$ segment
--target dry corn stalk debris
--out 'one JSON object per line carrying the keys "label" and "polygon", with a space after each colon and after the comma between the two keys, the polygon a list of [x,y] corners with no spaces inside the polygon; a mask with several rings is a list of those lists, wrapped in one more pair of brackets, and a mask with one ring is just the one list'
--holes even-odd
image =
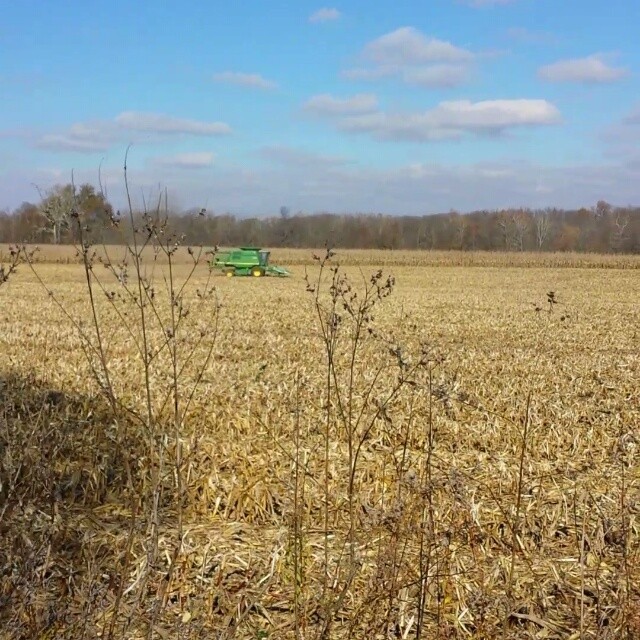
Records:
{"label": "dry corn stalk debris", "polygon": [[[345,311],[333,350],[334,374],[327,395],[327,354],[313,301],[301,274],[318,272],[305,253],[282,250],[274,259],[294,266],[294,279],[215,279],[221,308],[213,355],[200,379],[197,369],[210,345],[201,339],[202,314],[189,317],[180,348],[194,355],[183,363],[182,390],[199,383],[176,432],[165,400],[172,392],[169,351],[159,349],[151,381],[158,417],[153,432],[123,408],[118,421],[95,385],[76,330],[23,268],[0,292],[0,637],[441,638],[640,638],[640,326],[640,282],[634,257],[518,256],[516,268],[500,257],[350,251],[345,269],[355,288],[387,261],[396,289],[372,311],[374,331],[365,332],[352,361],[353,327]],[[124,407],[140,410],[145,400],[141,358],[114,307],[102,298],[98,303],[114,390]],[[37,269],[70,314],[87,324],[90,315],[80,266],[42,262]],[[193,304],[208,274],[198,272],[184,301]],[[404,370],[413,372],[396,394],[390,394]],[[122,302],[120,313],[135,313]]]}

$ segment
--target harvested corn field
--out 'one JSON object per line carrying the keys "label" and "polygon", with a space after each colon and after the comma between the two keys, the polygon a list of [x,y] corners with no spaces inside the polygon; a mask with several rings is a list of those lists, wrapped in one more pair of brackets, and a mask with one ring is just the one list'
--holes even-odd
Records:
{"label": "harvested corn field", "polygon": [[85,269],[73,258],[22,264],[0,290],[0,636],[4,638],[640,638],[640,282],[637,259],[618,256],[491,256],[378,252],[313,260],[311,252],[273,252],[274,261],[291,266],[292,278],[221,278],[182,253],[179,260],[146,260],[139,277],[133,266],[90,264],[91,298]]}

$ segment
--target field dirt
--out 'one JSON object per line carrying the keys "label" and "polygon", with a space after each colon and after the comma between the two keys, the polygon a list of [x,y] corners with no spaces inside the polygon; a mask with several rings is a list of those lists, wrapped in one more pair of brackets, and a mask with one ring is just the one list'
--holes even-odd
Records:
{"label": "field dirt", "polygon": [[[388,252],[338,252],[335,261],[349,280],[332,308],[330,269],[321,272],[307,250],[273,250],[272,262],[290,267],[292,278],[224,278],[199,265],[173,308],[185,316],[173,332],[166,260],[146,263],[153,280],[143,335],[133,271],[123,285],[99,262],[93,289],[104,359],[100,356],[84,271],[70,248],[44,248],[33,270],[24,264],[0,290],[0,556],[0,637],[140,637],[301,638],[635,638],[640,630],[640,258],[621,256]],[[171,273],[180,285],[190,272],[188,253],[180,253]],[[367,286],[376,300],[372,308],[357,312]],[[152,361],[145,376],[144,339]],[[112,394],[100,393],[94,372]],[[394,278],[389,296],[384,288],[388,274]]]}

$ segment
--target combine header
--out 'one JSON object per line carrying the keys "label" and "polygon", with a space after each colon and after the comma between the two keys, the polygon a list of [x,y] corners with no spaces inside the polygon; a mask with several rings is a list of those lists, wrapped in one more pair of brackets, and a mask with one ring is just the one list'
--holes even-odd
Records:
{"label": "combine header", "polygon": [[260,277],[268,275],[283,277],[290,276],[290,272],[283,268],[269,264],[270,251],[264,250],[257,247],[241,247],[241,248],[217,254],[211,263],[211,268],[220,269],[227,277],[240,276],[247,276]]}

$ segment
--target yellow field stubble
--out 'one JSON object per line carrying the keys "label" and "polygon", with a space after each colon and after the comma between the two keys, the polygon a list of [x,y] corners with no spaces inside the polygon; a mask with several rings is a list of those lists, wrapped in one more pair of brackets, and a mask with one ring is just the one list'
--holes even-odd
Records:
{"label": "yellow field stubble", "polygon": [[[376,594],[382,555],[402,560],[403,607],[414,612],[419,564],[419,523],[431,517],[430,554],[438,563],[430,568],[426,626],[470,631],[496,633],[503,621],[503,606],[511,607],[531,629],[569,634],[579,626],[596,630],[603,607],[619,605],[617,590],[625,570],[618,536],[624,527],[629,551],[640,544],[638,465],[638,426],[640,422],[640,283],[633,258],[623,270],[594,268],[622,258],[580,257],[588,268],[546,266],[550,257],[518,257],[517,263],[531,268],[450,266],[450,253],[427,265],[412,253],[389,254],[397,288],[373,311],[375,327],[389,343],[367,336],[355,367],[354,416],[363,411],[363,425],[372,416],[370,401],[382,402],[398,376],[391,348],[400,345],[411,363],[427,347],[433,364],[430,395],[427,374],[416,374],[416,385],[398,395],[362,438],[353,484],[357,514],[357,571],[346,588],[345,619],[336,616],[335,637],[344,637],[351,622],[365,634],[373,616],[366,602]],[[232,568],[244,574],[245,588],[262,606],[246,614],[248,629],[267,628],[277,637],[292,637],[293,597],[298,597],[311,626],[314,599],[321,590],[325,517],[331,531],[329,560],[336,563],[348,532],[349,457],[347,437],[334,396],[328,462],[324,458],[326,358],[313,305],[303,277],[308,260],[295,251],[274,252],[274,262],[292,265],[293,278],[213,278],[221,308],[216,346],[182,426],[186,465],[185,555],[177,588],[183,595],[167,609],[178,617],[181,605],[211,630],[222,624],[211,609],[211,584],[219,585],[221,609],[233,611]],[[25,266],[0,293],[0,375],[31,375],[51,388],[91,397],[97,391],[74,329]],[[100,293],[99,304],[115,387],[125,403],[141,410],[145,397],[140,355],[135,353],[132,339]],[[83,273],[77,265],[41,264],[36,268],[70,313],[91,330]],[[381,253],[347,253],[358,266],[345,267],[355,287],[379,267]],[[105,535],[115,518],[106,507],[96,510],[91,524],[78,516],[76,527],[95,536]],[[303,577],[295,579],[287,539],[296,518],[302,543]],[[181,352],[198,344],[199,327],[214,320],[194,310]],[[207,349],[200,345],[184,370],[185,390],[195,380]],[[339,351],[337,379],[344,391],[349,379],[349,351]],[[170,389],[167,359],[150,383],[164,394]],[[193,305],[208,276],[203,266],[186,296]],[[639,589],[640,563],[631,567],[630,589]],[[428,480],[424,473],[428,437],[433,445]],[[523,430],[529,397],[528,434],[523,457]],[[294,486],[295,460],[307,470]],[[395,610],[391,613],[408,628],[410,616]],[[547,294],[553,290],[558,302],[549,313]],[[175,523],[167,522],[162,534],[169,538]],[[338,572],[336,594],[347,578]]]}

